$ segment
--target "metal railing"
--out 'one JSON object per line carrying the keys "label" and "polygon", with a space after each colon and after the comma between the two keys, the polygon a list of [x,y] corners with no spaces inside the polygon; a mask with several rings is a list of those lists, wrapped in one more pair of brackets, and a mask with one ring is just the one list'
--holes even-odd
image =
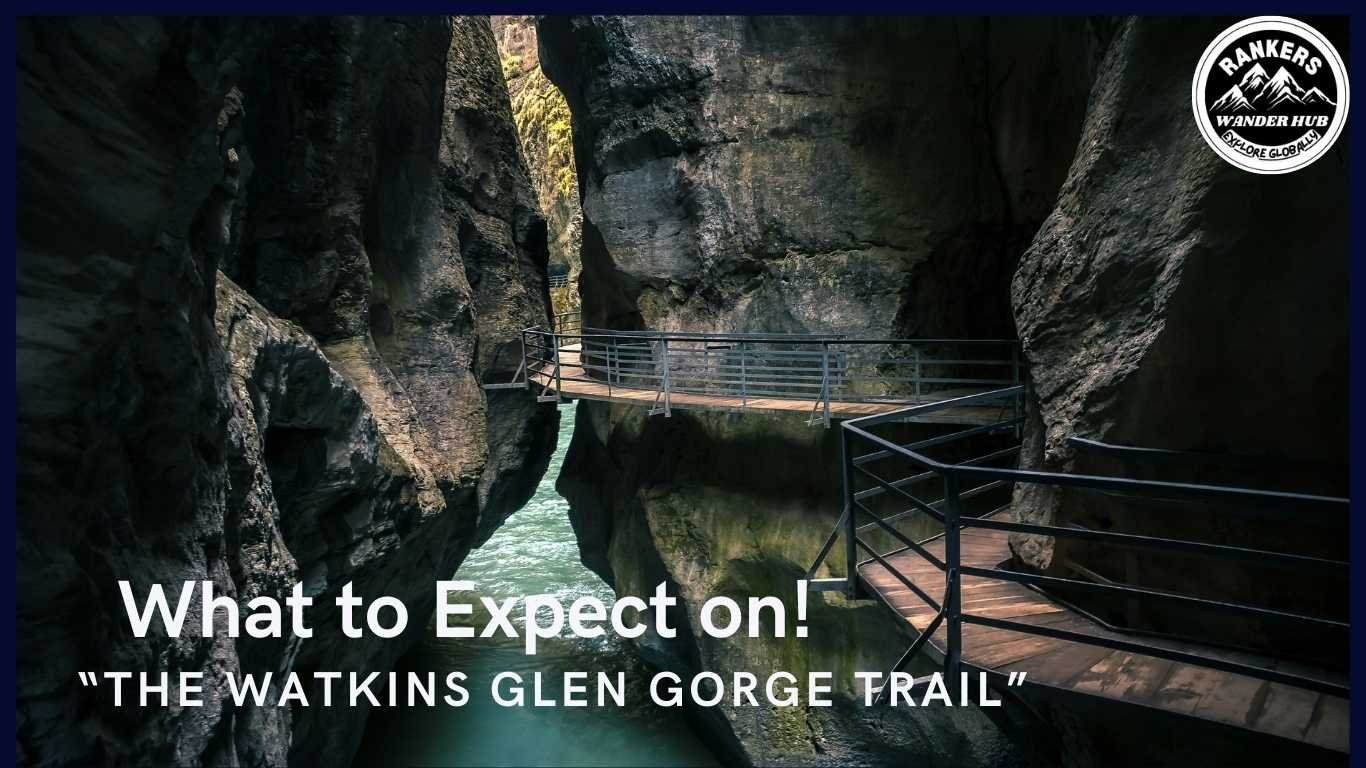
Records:
{"label": "metal railing", "polygon": [[[1346,697],[1346,683],[1227,657],[1198,654],[1178,647],[1110,634],[1099,635],[968,612],[962,608],[962,581],[968,577],[1020,584],[1040,592],[1062,588],[1130,601],[1177,606],[1203,612],[1216,612],[1259,622],[1283,622],[1341,637],[1344,654],[1349,627],[1344,605],[1340,616],[1326,616],[1135,585],[1068,578],[1025,570],[963,562],[960,541],[963,529],[978,529],[1061,539],[1075,539],[1108,546],[1175,552],[1199,557],[1348,575],[1346,559],[1193,540],[1014,520],[1004,517],[1016,486],[1102,492],[1132,498],[1184,502],[1215,507],[1222,514],[1346,532],[1349,502],[1342,498],[1233,487],[1024,470],[999,464],[1017,462],[1020,448],[1017,418],[906,442],[878,433],[926,412],[968,403],[1023,398],[1023,387],[1012,387],[843,422],[841,432],[844,512],[806,575],[814,590],[842,590],[851,598],[871,595],[858,569],[876,562],[935,612],[931,622],[890,671],[899,671],[944,627],[943,670],[955,680],[962,665],[962,627],[970,624],[1142,654]],[[910,552],[944,575],[944,592],[937,598],[890,559]],[[845,545],[845,578],[815,578],[841,536]],[[925,453],[930,450],[954,452],[954,460],[936,460]],[[923,535],[907,534],[903,522],[916,519]],[[996,440],[984,450],[968,448],[970,440]],[[943,556],[930,551],[929,544],[942,539]],[[874,542],[874,533],[893,546],[890,550]],[[885,514],[888,500],[897,511]]]}
{"label": "metal railing", "polygon": [[[562,335],[575,333],[582,329],[582,315],[578,312],[571,312],[557,314],[552,317],[553,324],[552,328],[554,335]],[[524,337],[528,333],[524,329],[523,333]],[[530,330],[540,330],[538,329],[527,329]]]}
{"label": "metal railing", "polygon": [[[646,390],[657,394],[650,412],[671,415],[675,395],[711,395],[729,398],[740,411],[760,400],[793,400],[811,403],[809,423],[831,424],[831,403],[924,403],[961,393],[995,388],[1021,381],[1021,362],[1018,341],[1001,340],[854,338],[838,335],[780,334],[674,333],[578,328],[576,316],[557,316],[554,329],[524,329],[525,371],[542,382],[541,399],[561,399],[565,382],[593,383],[615,388]],[[574,365],[564,365],[564,351],[575,355]]]}
{"label": "metal railing", "polygon": [[567,274],[563,274],[559,275],[552,275],[548,276],[547,281],[548,287],[553,289],[566,287],[572,282],[570,278]]}

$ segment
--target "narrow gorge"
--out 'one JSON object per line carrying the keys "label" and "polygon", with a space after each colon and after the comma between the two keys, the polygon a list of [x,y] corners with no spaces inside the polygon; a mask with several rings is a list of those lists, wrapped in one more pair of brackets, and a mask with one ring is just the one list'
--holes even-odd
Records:
{"label": "narrow gorge", "polygon": [[[601,397],[560,392],[562,340],[549,331],[553,368],[524,329],[568,329],[577,366],[591,379],[593,333],[753,334],[752,338],[995,339],[1019,351],[1019,468],[1345,497],[1348,489],[1348,141],[1302,171],[1273,177],[1244,173],[1208,150],[1191,113],[1191,66],[1226,20],[1110,17],[356,16],[321,18],[20,18],[18,35],[17,639],[19,663],[16,755],[21,765],[219,766],[482,765],[1025,766],[1295,764],[1330,703],[1310,705],[1291,745],[1212,720],[1189,723],[1107,704],[1081,705],[1045,685],[1008,695],[1005,707],[868,708],[854,673],[887,670],[919,633],[866,592],[810,592],[807,637],[716,637],[701,630],[704,600],[791,594],[848,506],[839,418],[639,402]],[[541,712],[472,704],[466,711],[233,705],[223,674],[460,669],[483,681],[496,670],[627,670],[636,699],[650,673],[833,672],[832,707],[739,706]],[[1002,569],[1297,609],[1345,622],[1346,577],[1291,572],[1011,531]],[[489,595],[646,596],[665,583],[678,636],[551,641],[543,658],[524,658],[514,641],[433,639],[434,581],[474,578]],[[1015,521],[1208,541],[1259,552],[1289,543],[1320,561],[1347,560],[1337,529],[1250,522],[1023,481],[1002,491]],[[121,608],[120,579],[136,587],[206,580],[237,602],[286,597],[297,581],[317,604],[312,638],[132,636]],[[1188,625],[1233,657],[1313,641],[1279,669],[1332,667],[1347,655],[1337,638],[1213,612]],[[204,707],[121,708],[71,682],[85,669],[205,673]],[[396,596],[412,618],[401,638],[348,638],[333,601],[348,582],[363,597]],[[1050,597],[1112,629],[1172,638],[1177,615],[1080,590]],[[1290,723],[1291,689],[1268,687],[1248,698]],[[944,423],[903,423],[899,442],[941,440]],[[1200,457],[1177,466],[1140,464],[1128,447]],[[841,544],[817,575],[848,580],[852,570]],[[927,518],[902,529],[917,541],[943,530]],[[1318,26],[1346,54],[1346,22]],[[906,667],[919,677],[939,668],[920,656]],[[1313,764],[1334,765],[1346,754],[1325,749]]]}
{"label": "narrow gorge", "polygon": [[[1219,25],[1157,19],[544,18],[539,20],[542,67],[569,99],[584,212],[581,291],[584,326],[689,332],[828,333],[894,338],[1020,338],[1028,367],[1024,467],[1115,471],[1101,459],[1072,455],[1071,434],[1154,448],[1253,454],[1259,461],[1241,470],[1224,463],[1171,479],[1346,495],[1346,208],[1316,201],[1346,199],[1345,149],[1303,173],[1266,183],[1226,165],[1204,147],[1189,112],[1189,65]],[[664,580],[679,594],[687,637],[642,642],[646,659],[686,673],[748,669],[850,670],[885,667],[910,641],[880,607],[824,593],[810,641],[716,640],[697,630],[697,609],[709,595],[774,595],[800,576],[841,513],[837,436],[794,417],[678,411],[667,420],[634,406],[583,402],[561,480],[585,562],[626,595]],[[1199,736],[1137,749],[1144,727],[1103,713],[1100,729],[1047,700],[1034,702],[1049,743],[1021,743],[976,712],[870,715],[850,686],[833,709],[755,711],[722,707],[695,714],[727,759],[756,765],[1100,763],[1188,764]],[[1182,558],[1145,557],[1114,573],[1112,552],[1042,537],[1014,536],[1011,548],[1019,565],[1051,574],[1086,566],[1124,581],[1174,589],[1211,579],[1219,599],[1247,598],[1267,572],[1235,566],[1201,572]],[[1018,486],[1013,506],[1022,519],[1113,527],[1121,521],[1158,534],[1226,532],[1218,519],[1165,528],[1143,507],[1063,502],[1032,486]],[[1307,577],[1280,596],[1336,605],[1346,584]],[[1214,740],[1202,760],[1257,760],[1259,747]],[[1263,548],[1285,529],[1252,525],[1233,540]],[[1308,532],[1301,544],[1335,554],[1341,545]],[[1217,624],[1209,631],[1236,635],[1240,625]]]}

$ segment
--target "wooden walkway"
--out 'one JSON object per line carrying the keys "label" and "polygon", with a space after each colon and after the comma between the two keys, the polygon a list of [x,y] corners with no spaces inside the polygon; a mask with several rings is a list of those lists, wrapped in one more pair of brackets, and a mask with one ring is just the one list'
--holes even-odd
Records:
{"label": "wooden walkway", "polygon": [[[1349,745],[1349,701],[1286,685],[1154,657],[965,623],[962,629],[962,659],[965,664],[1002,673],[1026,672],[1026,684],[1045,685],[1086,695],[1100,696],[1269,734],[1347,754]],[[967,576],[962,585],[962,612],[1080,632],[1100,637],[1132,637],[1113,632],[1022,584]],[[918,632],[924,632],[936,612],[881,565],[875,562],[859,567],[860,577],[884,604],[904,618]],[[992,569],[1010,558],[1006,532],[967,528],[959,534],[962,564]],[[887,558],[890,564],[929,595],[937,597],[944,592],[944,574],[919,555],[909,552]],[[1156,641],[1145,637],[1146,642],[1233,661],[1282,666],[1289,671],[1308,671],[1283,661],[1174,641]],[[928,643],[938,662],[943,658],[946,631],[942,625]],[[928,541],[925,548],[940,558],[944,557],[942,536]]]}
{"label": "wooden walkway", "polygon": [[[563,398],[608,401],[648,407],[663,407],[663,397],[657,390],[591,381],[582,366],[578,344],[560,348],[560,393]],[[823,402],[819,400],[788,398],[742,398],[736,395],[673,393],[669,396],[670,408],[737,412],[747,411],[793,414],[819,418],[823,415]],[[831,419],[847,419],[883,413],[974,393],[978,390],[955,390],[939,392],[917,398],[885,402],[843,402],[831,399],[829,406]],[[918,422],[981,425],[997,423],[1009,415],[1009,405],[996,406],[966,406],[946,409],[913,419]],[[556,389],[553,364],[529,370],[528,380],[539,392],[541,388]]]}

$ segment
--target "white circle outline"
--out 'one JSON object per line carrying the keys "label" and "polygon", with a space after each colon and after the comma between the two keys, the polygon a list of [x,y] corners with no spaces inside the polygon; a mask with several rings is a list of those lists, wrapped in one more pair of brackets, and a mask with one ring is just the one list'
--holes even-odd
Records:
{"label": "white circle outline", "polygon": [[[1335,47],[1317,30],[1301,21],[1284,16],[1259,16],[1242,20],[1225,29],[1207,46],[1198,63],[1192,83],[1192,107],[1202,138],[1225,161],[1245,171],[1266,175],[1278,175],[1292,172],[1308,166],[1324,154],[1333,146],[1345,126],[1350,102],[1350,90],[1346,69]],[[1338,102],[1328,134],[1311,150],[1298,157],[1295,164],[1269,168],[1250,164],[1275,161],[1254,161],[1231,150],[1219,139],[1204,109],[1208,69],[1212,69],[1214,59],[1230,38],[1264,30],[1290,32],[1310,40],[1319,47],[1336,79],[1338,87]]]}

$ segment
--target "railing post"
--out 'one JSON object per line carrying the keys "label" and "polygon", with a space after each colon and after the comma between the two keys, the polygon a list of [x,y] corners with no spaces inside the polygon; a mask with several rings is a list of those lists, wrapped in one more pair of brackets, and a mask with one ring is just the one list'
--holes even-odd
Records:
{"label": "railing post", "polygon": [[912,349],[914,365],[913,371],[914,391],[915,400],[918,404],[921,400],[922,390],[922,372],[920,347],[912,345]]}
{"label": "railing post", "polygon": [[944,603],[946,623],[946,639],[945,662],[946,684],[952,690],[958,684],[961,665],[961,608],[960,507],[959,477],[951,470],[944,474],[945,563],[947,567],[946,574],[946,591]]}
{"label": "railing post", "polygon": [[562,382],[560,352],[560,336],[557,334],[552,334],[552,347],[554,352],[556,403],[562,402]]}
{"label": "railing post", "polygon": [[531,389],[530,378],[530,373],[531,369],[529,363],[528,357],[527,336],[527,330],[523,329],[520,334],[523,374],[527,389]]}
{"label": "railing post", "polygon": [[844,502],[846,569],[847,575],[846,579],[845,596],[849,599],[856,599],[860,593],[860,587],[858,570],[857,531],[856,509],[851,481],[850,463],[852,459],[849,448],[848,430],[840,428],[840,449],[842,480],[842,490]]}
{"label": "railing post", "polygon": [[740,376],[741,402],[742,408],[747,407],[747,383],[746,360],[746,343],[742,340],[739,345],[740,351]]}
{"label": "railing post", "polygon": [[616,356],[616,336],[611,336],[605,348],[607,358],[606,365],[606,375],[609,399],[611,397],[614,371],[614,359]]}
{"label": "railing post", "polygon": [[666,418],[671,417],[670,382],[670,370],[668,338],[661,338],[664,367],[663,378],[663,384],[665,404],[665,414]]}
{"label": "railing post", "polygon": [[822,345],[822,398],[824,402],[823,407],[823,424],[827,429],[830,425],[830,397],[829,374],[829,343],[823,340]]}
{"label": "railing post", "polygon": [[[1012,385],[1019,386],[1022,382],[1022,371],[1020,355],[1020,342],[1011,343]],[[1019,396],[1012,396],[1012,417],[1019,420],[1024,414],[1024,396],[1022,392]],[[1023,422],[1017,422],[1014,429],[1015,440],[1023,441]]]}

